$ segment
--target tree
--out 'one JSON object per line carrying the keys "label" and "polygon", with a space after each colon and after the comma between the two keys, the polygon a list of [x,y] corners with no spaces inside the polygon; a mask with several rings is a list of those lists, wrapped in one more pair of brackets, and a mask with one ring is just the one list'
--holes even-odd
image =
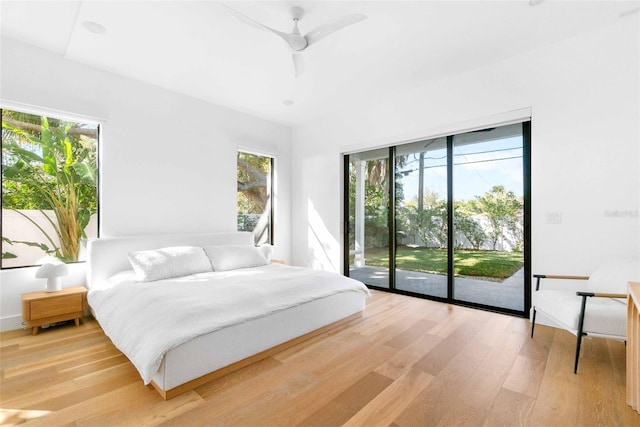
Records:
{"label": "tree", "polygon": [[389,243],[389,227],[388,223],[390,204],[389,193],[390,180],[395,179],[395,190],[397,237],[405,233],[406,225],[406,213],[401,207],[401,203],[404,198],[403,185],[398,172],[406,162],[408,156],[397,156],[395,160],[396,174],[395,178],[390,177],[390,159],[386,157],[365,160],[361,160],[364,164],[363,170],[364,174],[364,218],[355,218],[356,195],[356,161],[350,162],[349,185],[349,242],[355,242],[355,220],[364,220],[365,234],[365,248],[374,248],[387,247]]}
{"label": "tree", "polygon": [[513,229],[520,220],[521,222],[523,205],[522,201],[511,191],[506,191],[503,185],[494,186],[482,196],[476,196],[475,200],[471,202],[476,210],[486,216],[490,224],[491,228],[486,234],[492,246],[495,251],[499,240],[503,235],[505,229]]}
{"label": "tree", "polygon": [[269,183],[271,172],[272,161],[270,157],[241,152],[237,153],[237,230],[254,232],[255,244],[272,243],[270,239],[272,223],[270,212],[270,205],[271,189]]}
{"label": "tree", "polygon": [[463,235],[469,243],[473,249],[477,250],[481,249],[482,245],[487,240],[487,234],[482,226],[477,219],[482,213],[475,211],[475,206],[473,202],[459,200],[455,202],[454,226],[455,232]]}
{"label": "tree", "polygon": [[242,152],[239,152],[237,157],[238,165],[237,169],[238,211],[247,214],[262,214],[267,204],[269,195],[267,181],[270,173],[271,163],[271,158]]}
{"label": "tree", "polygon": [[389,176],[388,159],[384,158],[365,161],[364,176],[364,218],[356,218],[355,212],[356,202],[356,167],[354,162],[350,163],[349,184],[349,242],[355,242],[355,220],[363,220],[366,232],[364,244],[365,248],[378,248],[388,246],[388,220],[389,198]]}
{"label": "tree", "polygon": [[448,239],[447,210],[447,205],[446,201],[441,199],[437,193],[432,191],[426,190],[423,196],[422,203],[416,199],[412,200],[408,205],[412,212],[409,217],[411,225],[412,232],[416,233],[426,247],[433,242],[440,248],[446,248]]}
{"label": "tree", "polygon": [[461,233],[469,242],[474,250],[479,250],[484,242],[487,238],[487,235],[480,224],[474,219],[464,213],[457,211],[454,221],[456,231]]}
{"label": "tree", "polygon": [[[96,129],[91,129],[82,124],[69,122],[21,113],[3,110],[2,129],[2,181],[3,187],[2,208],[13,210],[29,221],[43,233],[48,243],[19,241],[11,242],[40,247],[43,251],[64,261],[78,261],[81,238],[86,238],[85,230],[92,214],[97,213],[97,192]],[[47,233],[42,226],[23,213],[22,209],[35,209],[40,211],[53,228],[57,239]],[[55,220],[45,211],[53,211]],[[34,123],[35,119],[39,120],[38,124]]]}

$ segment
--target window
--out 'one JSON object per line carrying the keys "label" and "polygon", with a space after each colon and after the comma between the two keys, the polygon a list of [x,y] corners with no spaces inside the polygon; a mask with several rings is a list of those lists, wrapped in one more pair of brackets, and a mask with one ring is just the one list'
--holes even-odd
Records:
{"label": "window", "polygon": [[41,264],[51,257],[67,262],[74,262],[83,260],[87,239],[98,237],[97,150],[99,134],[99,124],[81,122],[5,109],[2,109],[2,215],[1,230],[2,268],[31,266]]}
{"label": "window", "polygon": [[273,205],[272,201],[273,189],[274,158],[240,151],[237,155],[237,231],[249,231],[254,233],[256,245],[265,244],[273,244]]}

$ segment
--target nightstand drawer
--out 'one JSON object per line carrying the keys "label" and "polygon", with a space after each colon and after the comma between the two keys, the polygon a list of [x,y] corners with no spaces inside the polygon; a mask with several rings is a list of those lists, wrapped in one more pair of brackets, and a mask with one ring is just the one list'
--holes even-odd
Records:
{"label": "nightstand drawer", "polygon": [[83,295],[63,295],[45,300],[35,300],[30,302],[29,317],[30,320],[34,320],[52,317],[69,313],[83,311]]}

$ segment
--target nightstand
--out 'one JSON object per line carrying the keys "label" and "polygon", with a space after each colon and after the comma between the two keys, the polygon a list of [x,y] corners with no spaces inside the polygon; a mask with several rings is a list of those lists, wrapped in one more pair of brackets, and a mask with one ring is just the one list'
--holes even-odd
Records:
{"label": "nightstand", "polygon": [[25,325],[33,328],[33,335],[36,335],[40,326],[57,322],[74,319],[76,326],[79,326],[79,321],[83,316],[88,306],[86,297],[87,289],[82,286],[64,288],[60,291],[54,292],[37,291],[22,294],[22,312]]}

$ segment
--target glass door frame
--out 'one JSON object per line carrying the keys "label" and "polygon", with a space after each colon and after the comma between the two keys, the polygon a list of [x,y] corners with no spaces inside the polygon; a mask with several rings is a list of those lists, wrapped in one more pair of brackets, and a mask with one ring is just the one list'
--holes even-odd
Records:
{"label": "glass door frame", "polygon": [[[454,299],[454,255],[455,245],[450,242],[455,242],[453,181],[454,165],[453,152],[454,134],[446,136],[447,142],[447,238],[449,243],[447,247],[447,297],[445,298],[396,289],[396,247],[397,243],[396,210],[396,161],[396,146],[389,146],[389,166],[388,170],[389,194],[388,214],[389,244],[389,288],[367,285],[372,289],[418,297],[452,304],[466,306],[523,317],[528,317],[531,306],[531,135],[531,120],[521,122],[522,128],[522,149],[524,215],[523,224],[524,242],[523,246],[524,258],[524,307],[523,311],[458,300]],[[343,154],[343,274],[349,277],[349,188],[350,154]]]}

